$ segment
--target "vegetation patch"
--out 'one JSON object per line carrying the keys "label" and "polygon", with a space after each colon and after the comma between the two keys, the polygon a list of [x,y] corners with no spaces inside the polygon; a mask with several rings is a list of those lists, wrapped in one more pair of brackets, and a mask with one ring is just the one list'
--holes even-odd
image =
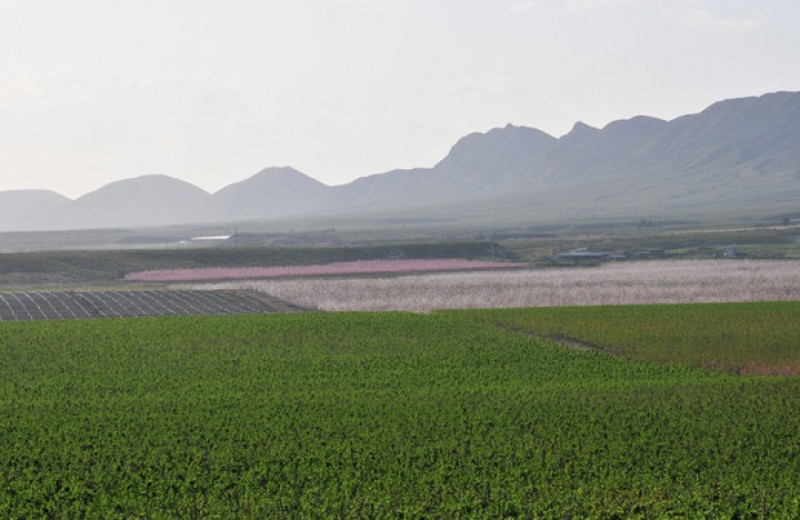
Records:
{"label": "vegetation patch", "polygon": [[214,267],[208,268],[160,270],[143,271],[128,274],[125,278],[131,281],[162,282],[222,280],[236,279],[301,277],[310,276],[331,276],[377,274],[399,274],[416,272],[469,271],[507,268],[529,267],[526,263],[499,262],[458,259],[395,259],[393,260],[382,260],[339,262],[324,264],[288,266],[227,268]]}
{"label": "vegetation patch", "polygon": [[379,245],[363,245],[346,247],[227,247],[155,249],[106,250],[102,251],[55,251],[16,253],[0,253],[0,285],[22,281],[33,285],[39,281],[50,283],[120,280],[130,273],[144,270],[253,267],[263,267],[314,264],[363,260],[382,260],[399,258],[420,259],[450,258],[473,259],[514,256],[510,252],[492,243],[475,241],[463,242],[441,242]]}
{"label": "vegetation patch", "polygon": [[0,324],[0,517],[22,517],[416,517],[762,517],[795,518],[800,514],[800,378],[738,377],[683,366],[641,362],[595,352],[582,352],[489,325],[485,320],[527,320],[531,315],[454,312],[426,314],[390,313],[315,313],[222,317],[152,318]]}
{"label": "vegetation patch", "polygon": [[438,309],[473,308],[536,307],[668,303],[745,301],[800,300],[800,263],[793,261],[686,260],[608,263],[598,267],[548,268],[479,272],[411,274],[400,277],[369,277],[337,279],[310,278],[290,280],[252,280],[200,286],[205,288],[245,289],[258,291],[302,307],[336,311],[370,311],[401,310],[425,312]]}
{"label": "vegetation patch", "polygon": [[639,360],[663,363],[679,363],[737,374],[780,375],[800,375],[800,301],[747,303],[539,308],[471,311],[471,316],[504,327],[558,340],[568,339],[585,345],[590,344],[604,351]]}

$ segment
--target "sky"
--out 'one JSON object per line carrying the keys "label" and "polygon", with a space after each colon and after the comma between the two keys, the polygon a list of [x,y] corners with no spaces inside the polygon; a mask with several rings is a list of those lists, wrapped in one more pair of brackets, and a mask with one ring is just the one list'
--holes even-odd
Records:
{"label": "sky", "polygon": [[669,119],[699,111],[716,101],[783,90],[800,91],[800,3],[796,0],[69,0],[0,0],[0,190],[49,189],[74,198],[117,180],[148,174],[163,174],[182,179],[211,192],[249,177],[268,166],[291,166],[331,186],[396,168],[433,167],[463,135],[510,124],[537,128],[559,137],[580,120],[595,127],[641,114]]}

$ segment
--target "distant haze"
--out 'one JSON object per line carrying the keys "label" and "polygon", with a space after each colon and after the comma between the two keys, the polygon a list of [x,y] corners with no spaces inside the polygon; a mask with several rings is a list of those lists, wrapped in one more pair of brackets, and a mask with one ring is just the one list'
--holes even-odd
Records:
{"label": "distant haze", "polygon": [[[460,136],[512,123],[540,129],[559,138],[579,120],[598,129],[613,121],[643,114],[667,120],[698,111],[719,100],[782,90],[800,91],[800,30],[800,3],[795,0],[435,0],[323,0],[240,2],[169,0],[0,0],[0,191],[47,189],[74,199],[109,183],[152,173],[179,178],[210,193],[247,178],[268,166],[289,165],[327,185],[339,185],[365,175],[397,168],[432,167]],[[57,206],[65,201],[41,192],[37,198]]]}

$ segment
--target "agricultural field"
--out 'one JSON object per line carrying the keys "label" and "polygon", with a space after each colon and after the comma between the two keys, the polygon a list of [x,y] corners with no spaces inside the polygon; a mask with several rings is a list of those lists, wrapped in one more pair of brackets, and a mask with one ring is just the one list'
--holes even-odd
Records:
{"label": "agricultural field", "polygon": [[474,317],[496,326],[545,338],[554,339],[577,348],[596,349],[631,359],[659,363],[679,363],[711,370],[718,370],[736,374],[779,375],[800,375],[800,301],[770,302],[679,305],[630,305],[590,307],[568,307],[533,309],[489,309],[474,311]]}
{"label": "agricultural field", "polygon": [[561,306],[712,302],[800,300],[800,261],[737,260],[674,260],[608,263],[594,267],[541,268],[509,271],[415,274],[400,276],[344,278],[314,278],[275,280],[244,280],[224,283],[189,285],[195,289],[245,289],[257,291],[302,307],[330,311],[368,311],[401,310],[424,312],[439,309],[460,308],[550,307]]}
{"label": "agricultural field", "polygon": [[111,318],[118,317],[206,315],[255,314],[276,310],[266,298],[252,298],[233,291],[152,290],[139,291],[60,291],[44,292],[0,293],[0,321],[25,321],[63,319]]}
{"label": "agricultural field", "polygon": [[572,230],[555,228],[538,236],[507,239],[496,237],[501,245],[523,257],[543,260],[559,252],[582,248],[598,251],[613,251],[629,255],[655,249],[672,258],[699,258],[722,257],[726,249],[733,247],[738,250],[740,256],[751,259],[800,259],[800,225],[760,225],[734,228],[707,226],[674,227],[650,222],[655,225],[629,228],[611,226],[587,227]]}
{"label": "agricultural field", "polygon": [[344,262],[396,259],[416,259],[421,260],[441,258],[473,260],[514,257],[512,253],[490,242],[474,241],[437,241],[428,243],[397,243],[341,247],[219,247],[201,248],[52,251],[0,253],[0,287],[31,287],[44,285],[55,286],[104,282],[118,282],[133,272],[184,269],[270,267],[324,264]]}
{"label": "agricultural field", "polygon": [[227,268],[219,267],[184,269],[171,269],[140,271],[127,274],[124,278],[129,281],[163,282],[267,278],[362,275],[369,274],[388,274],[447,271],[469,271],[528,267],[530,264],[522,263],[472,260],[451,258],[447,259],[406,259],[335,262],[323,264],[274,266],[270,267],[249,267]]}
{"label": "agricultural field", "polygon": [[[522,311],[448,311],[432,313],[307,313],[248,316],[151,318],[0,323],[0,505],[2,517],[385,517],[699,517],[798,518],[800,510],[800,377],[737,376],[678,364],[637,361],[603,352],[571,349],[531,333],[538,325],[535,316],[547,308]],[[720,310],[750,317],[741,323],[797,315],[797,304],[745,304]],[[713,306],[676,306],[704,313],[714,320]]]}

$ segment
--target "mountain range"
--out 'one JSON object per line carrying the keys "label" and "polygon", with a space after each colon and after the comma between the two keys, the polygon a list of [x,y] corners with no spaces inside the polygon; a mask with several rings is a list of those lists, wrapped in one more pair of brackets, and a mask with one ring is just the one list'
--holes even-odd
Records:
{"label": "mountain range", "polygon": [[290,167],[269,168],[211,194],[187,182],[161,175],[150,175],[114,182],[74,200],[43,190],[0,191],[0,231],[15,231],[155,226],[196,223],[219,223],[300,218],[414,218],[511,219],[518,221],[550,221],[573,218],[700,218],[721,215],[775,215],[800,211],[800,92],[779,92],[760,96],[719,101],[701,112],[667,121],[645,116],[616,121],[597,129],[578,121],[567,135],[557,138],[537,129],[510,125],[462,137],[436,166],[368,175],[341,186],[328,186]]}

